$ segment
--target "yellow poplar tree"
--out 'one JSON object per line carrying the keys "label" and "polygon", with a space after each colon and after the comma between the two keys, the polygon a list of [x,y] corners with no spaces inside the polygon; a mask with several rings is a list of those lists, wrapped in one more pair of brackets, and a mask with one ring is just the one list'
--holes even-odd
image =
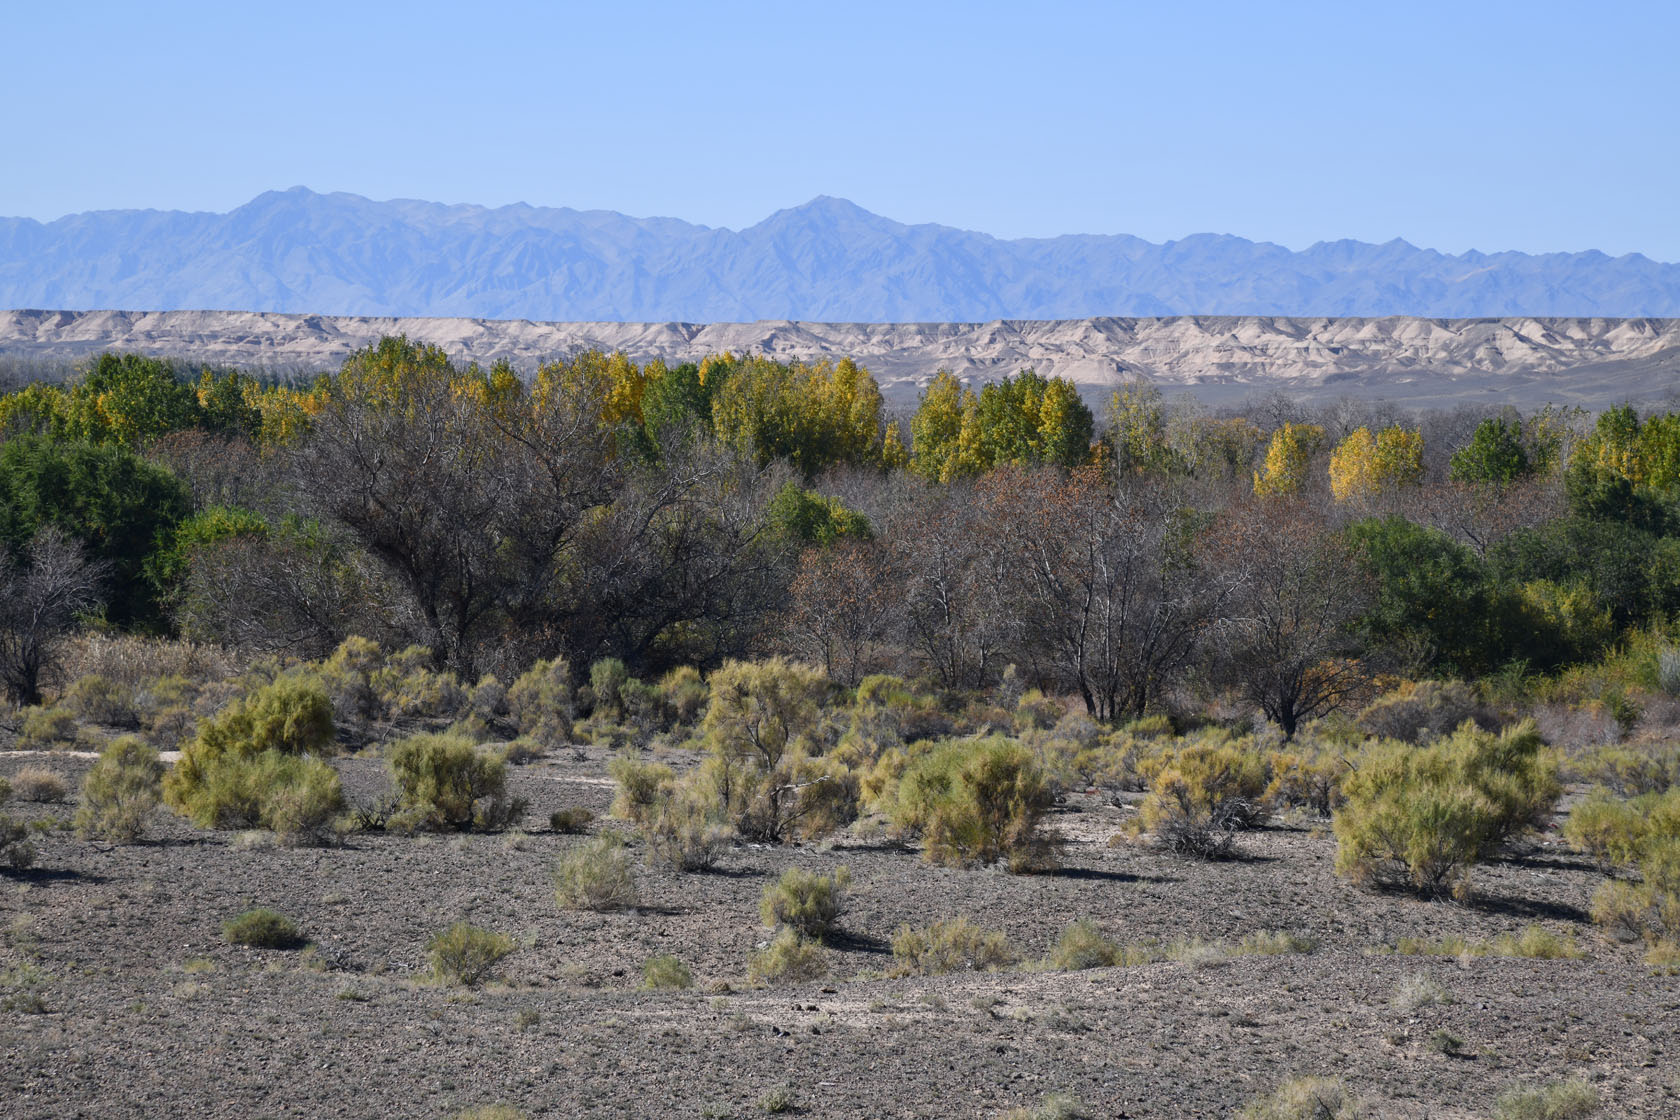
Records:
{"label": "yellow poplar tree", "polygon": [[1273,433],[1267,452],[1263,470],[1254,474],[1254,492],[1262,496],[1280,496],[1298,493],[1306,479],[1312,456],[1322,444],[1324,432],[1318,425],[1286,423]]}

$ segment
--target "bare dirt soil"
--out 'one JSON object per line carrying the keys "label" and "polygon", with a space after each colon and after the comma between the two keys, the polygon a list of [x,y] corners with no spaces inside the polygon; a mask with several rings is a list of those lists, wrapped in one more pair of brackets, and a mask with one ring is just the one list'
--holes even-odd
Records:
{"label": "bare dirt soil", "polygon": [[[1605,1117],[1680,1116],[1680,981],[1644,966],[1638,948],[1605,942],[1585,915],[1601,874],[1547,834],[1520,855],[1478,870],[1476,896],[1464,905],[1359,891],[1333,875],[1334,840],[1322,826],[1275,827],[1244,837],[1242,860],[1208,865],[1108,841],[1130,811],[1093,794],[1070,797],[1052,823],[1069,838],[1058,873],[1027,876],[925,867],[916,851],[879,844],[734,849],[713,874],[642,868],[640,908],[605,915],[561,910],[553,899],[552,863],[582,838],[546,831],[550,811],[579,804],[604,815],[612,796],[604,751],[592,747],[514,770],[511,785],[531,803],[526,832],[417,838],[362,833],[342,847],[287,850],[196,829],[161,809],[148,841],[123,848],[46,833],[35,868],[0,878],[7,1002],[0,1014],[0,1114],[9,1117],[441,1117],[499,1102],[536,1117],[763,1116],[773,1089],[788,1088],[792,1114],[817,1117],[991,1117],[1057,1092],[1079,1098],[1094,1117],[1224,1117],[1292,1075],[1339,1076],[1381,1117],[1487,1117],[1503,1090],[1578,1075],[1596,1085]],[[1236,941],[1259,930],[1286,930],[1317,940],[1311,953],[1253,957],[1204,950],[1184,960],[1070,973],[1037,969],[889,979],[893,930],[960,915],[1005,932],[1026,962],[1043,958],[1069,920],[1089,916],[1120,942]],[[770,937],[757,912],[762,888],[789,865],[824,870],[846,864],[855,880],[825,982],[750,989],[747,957]],[[424,959],[428,936],[460,919],[507,934],[519,944],[495,983],[474,991],[431,984]],[[1581,960],[1407,956],[1390,951],[1402,937],[1489,939],[1533,924],[1575,939],[1588,954]],[[291,916],[314,945],[302,951],[240,949],[223,941],[222,922],[256,904]],[[694,971],[690,991],[639,991],[644,961],[673,953]],[[63,755],[3,754],[0,775],[43,764],[78,784],[89,760]],[[351,795],[371,796],[384,780],[377,760],[339,761]],[[1404,1011],[1394,995],[1420,975],[1438,984],[1444,999]],[[11,803],[23,817],[67,816],[74,807]]]}

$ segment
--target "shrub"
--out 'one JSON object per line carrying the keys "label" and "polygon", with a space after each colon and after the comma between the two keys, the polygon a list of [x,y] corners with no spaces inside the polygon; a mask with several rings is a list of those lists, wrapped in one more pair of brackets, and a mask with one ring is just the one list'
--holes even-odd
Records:
{"label": "shrub", "polygon": [[828,964],[820,942],[802,937],[792,927],[782,927],[763,950],[753,955],[749,962],[749,977],[757,982],[774,983],[796,983],[820,980],[828,974]]}
{"label": "shrub", "polygon": [[60,703],[83,720],[92,723],[125,728],[135,728],[140,726],[134,689],[114,683],[102,675],[90,674],[76,679],[63,694]]}
{"label": "shrub", "polygon": [[524,801],[506,796],[506,761],[496,753],[479,750],[471,740],[451,734],[419,734],[399,742],[391,752],[388,766],[399,796],[401,809],[417,818],[424,828],[498,830],[520,817],[526,809]]}
{"label": "shrub", "polygon": [[465,922],[458,922],[432,936],[426,945],[432,977],[436,982],[474,987],[490,977],[499,962],[514,951],[513,943],[506,936],[475,927]]}
{"label": "shrub", "polygon": [[75,819],[78,832],[85,837],[102,839],[117,843],[130,843],[140,838],[152,812],[160,800],[163,769],[157,751],[136,738],[124,736],[110,744],[87,774],[82,787],[81,804]]}
{"label": "shrub", "polygon": [[332,744],[333,728],[329,703],[321,686],[283,677],[203,723],[163,782],[164,801],[203,828],[245,828],[261,826],[283,833],[329,821],[344,805],[337,774],[323,760],[302,755],[328,749]]}
{"label": "shrub", "polygon": [[1672,749],[1652,751],[1605,745],[1589,752],[1575,761],[1573,768],[1583,779],[1600,784],[1625,797],[1663,792],[1680,783],[1680,751]]}
{"label": "shrub", "polygon": [[1396,1010],[1404,1014],[1411,1014],[1430,1004],[1450,1002],[1450,996],[1442,986],[1423,974],[1411,974],[1398,983],[1390,999],[1390,1005]]}
{"label": "shrub", "polygon": [[690,666],[684,666],[671,670],[657,685],[662,704],[678,725],[692,725],[701,715],[709,698],[709,690],[697,669]]}
{"label": "shrub", "polygon": [[892,937],[892,954],[906,972],[921,975],[941,975],[957,971],[990,971],[1013,964],[1015,956],[1006,936],[1000,932],[985,930],[964,917],[936,922],[925,928],[900,927]]}
{"label": "shrub", "polygon": [[710,870],[730,847],[732,832],[701,799],[686,789],[680,789],[662,803],[657,816],[644,830],[650,860],[658,859],[678,871]]}
{"label": "shrub", "polygon": [[1249,1104],[1241,1114],[1243,1120],[1357,1120],[1365,1114],[1361,1106],[1338,1080],[1309,1077],[1286,1081],[1270,1094]]}
{"label": "shrub", "polygon": [[554,871],[557,903],[563,908],[602,911],[620,909],[636,905],[638,896],[633,865],[622,841],[609,834],[596,837],[560,857]]}
{"label": "shrub", "polygon": [[55,772],[39,767],[25,767],[14,774],[11,780],[12,795],[19,800],[43,803],[62,803],[68,795],[68,788],[63,778]]}
{"label": "shrub", "polygon": [[1388,741],[1364,748],[1344,785],[1347,801],[1332,820],[1338,843],[1336,862],[1337,871],[1362,885],[1405,886],[1425,895],[1468,892],[1470,867],[1503,843],[1542,822],[1560,796],[1556,759],[1544,749],[1531,721],[1496,736],[1467,723],[1455,733],[1420,749]]}
{"label": "shrub", "polygon": [[1150,793],[1140,808],[1139,823],[1166,850],[1202,858],[1223,858],[1232,853],[1235,831],[1253,827],[1262,815],[1262,800],[1269,785],[1264,760],[1244,744],[1195,743],[1155,756],[1142,769],[1150,781]]}
{"label": "shrub", "polygon": [[[28,842],[29,827],[6,813],[0,813],[0,862],[14,870],[24,870],[32,864],[36,853],[34,847]],[[0,805],[4,805],[11,795],[10,783],[0,778]]]}
{"label": "shrub", "polygon": [[670,955],[659,955],[650,958],[644,963],[642,987],[646,990],[678,990],[690,988],[694,982],[690,969],[677,957]]}
{"label": "shrub", "polygon": [[621,718],[625,712],[620,690],[631,680],[625,663],[615,658],[605,658],[590,665],[590,690],[594,698],[594,716],[615,719]]}
{"label": "shrub", "polygon": [[223,924],[224,939],[230,944],[253,948],[276,949],[293,949],[305,943],[298,928],[291,920],[271,909],[257,908],[245,912]]}
{"label": "shrub", "polygon": [[819,717],[819,702],[829,687],[821,672],[777,657],[761,662],[728,661],[711,675],[709,704],[700,731],[711,750],[733,761],[746,761],[761,771],[772,771],[797,740],[815,733]]}
{"label": "shrub", "polygon": [[586,833],[589,825],[594,820],[594,814],[591,810],[581,807],[568,807],[553,812],[549,819],[551,830],[559,834],[577,835]]}
{"label": "shrub", "polygon": [[1115,966],[1127,963],[1127,954],[1123,947],[1104,936],[1093,921],[1083,917],[1064,927],[1050,956],[1050,965],[1058,970],[1069,971]]}
{"label": "shrub", "polygon": [[1605,869],[1636,864],[1653,841],[1663,836],[1680,836],[1680,790],[1659,794],[1648,794],[1628,800],[1616,797],[1603,787],[1596,787],[1571,810],[1562,827],[1563,837],[1574,846],[1590,855]]}
{"label": "shrub", "polygon": [[505,701],[509,716],[520,735],[529,737],[549,747],[560,746],[572,737],[575,704],[569,663],[561,656],[551,660],[535,662],[507,691]]}
{"label": "shrub", "polygon": [[618,791],[611,809],[612,816],[646,826],[656,817],[663,803],[668,799],[675,781],[674,771],[664,764],[641,761],[629,758],[616,758],[609,765],[609,773],[618,785]]}
{"label": "shrub", "polygon": [[1553,1081],[1543,1086],[1528,1088],[1519,1086],[1505,1092],[1498,1098],[1495,1109],[1495,1120],[1578,1120],[1591,1114],[1599,1107],[1598,1091],[1582,1080]]}
{"label": "shrub", "polygon": [[913,760],[901,779],[894,814],[895,826],[922,834],[927,861],[949,865],[986,864],[1002,858],[1012,872],[1028,871],[1051,861],[1052,843],[1040,831],[1041,818],[1052,807],[1053,797],[1031,750],[999,736],[984,740],[949,742]]}
{"label": "shrub", "polygon": [[469,694],[452,672],[435,668],[433,652],[424,646],[414,645],[392,654],[373,679],[380,703],[393,715],[414,718],[454,718],[467,706]]}
{"label": "shrub", "polygon": [[34,707],[25,709],[19,732],[19,741],[22,746],[40,749],[52,749],[73,746],[79,741],[80,733],[77,721],[73,713],[63,708]]}
{"label": "shrub", "polygon": [[1270,811],[1300,810],[1322,818],[1329,818],[1343,801],[1342,782],[1351,767],[1343,751],[1327,745],[1314,745],[1305,736],[1296,738],[1290,750],[1269,752],[1264,760],[1271,779],[1262,796],[1262,803]]}
{"label": "shrub", "polygon": [[1076,1098],[1061,1094],[1048,1094],[1043,1097],[1037,1105],[1013,1109],[1001,1115],[1000,1120],[1091,1120],[1093,1114]]}
{"label": "shrub", "polygon": [[1464,682],[1426,680],[1419,682],[1407,682],[1379,697],[1359,713],[1357,722],[1361,729],[1374,736],[1414,743],[1422,743],[1455,730],[1469,719],[1487,731],[1496,728],[1496,720]]}
{"label": "shrub", "polygon": [[846,895],[851,879],[849,869],[842,865],[829,875],[822,875],[796,868],[788,868],[776,882],[766,886],[761,899],[761,916],[767,926],[787,926],[803,937],[822,940],[832,931],[845,906]]}
{"label": "shrub", "polygon": [[529,1120],[528,1114],[513,1106],[499,1103],[473,1107],[455,1114],[452,1120]]}
{"label": "shrub", "polygon": [[1658,651],[1656,677],[1659,688],[1668,695],[1680,697],[1680,648],[1665,646]]}

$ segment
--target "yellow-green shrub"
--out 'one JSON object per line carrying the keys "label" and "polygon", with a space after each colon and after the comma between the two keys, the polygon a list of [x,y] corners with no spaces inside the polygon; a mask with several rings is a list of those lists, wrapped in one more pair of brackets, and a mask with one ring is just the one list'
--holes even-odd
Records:
{"label": "yellow-green shrub", "polygon": [[617,784],[617,794],[610,810],[613,816],[644,826],[651,822],[670,795],[675,782],[675,773],[670,767],[660,763],[646,762],[630,758],[615,758],[609,765],[609,773]]}
{"label": "yellow-green shrub", "polygon": [[752,956],[749,962],[749,975],[755,982],[772,983],[793,983],[814,981],[824,978],[828,972],[827,958],[819,941],[802,937],[791,927],[782,927],[762,951]]}
{"label": "yellow-green shrub", "polygon": [[558,656],[550,660],[540,660],[532,664],[508,689],[505,702],[510,717],[518,733],[551,747],[563,744],[572,738],[575,703],[570,665],[565,658]]}
{"label": "yellow-green shrub", "polygon": [[65,691],[59,703],[85,721],[114,727],[133,728],[140,726],[134,689],[111,681],[102,675],[90,674],[77,678]]}
{"label": "yellow-green shrub", "polygon": [[439,983],[475,987],[491,976],[497,964],[515,950],[512,941],[504,935],[481,929],[464,922],[458,922],[428,939],[427,949],[432,976]]}
{"label": "yellow-green shrub", "polygon": [[1407,886],[1423,894],[1466,893],[1471,867],[1502,844],[1541,823],[1561,794],[1555,756],[1544,748],[1532,722],[1525,722],[1497,736],[1469,724],[1421,749],[1390,741],[1371,744],[1361,751],[1344,783],[1345,803],[1332,819],[1338,842],[1336,870],[1362,885]]}
{"label": "yellow-green shrub", "polygon": [[506,760],[499,754],[479,750],[469,738],[447,734],[419,734],[400,741],[392,749],[387,763],[400,800],[400,808],[416,827],[463,830],[473,828],[492,830],[506,826],[521,815],[525,808],[523,801],[506,796]]}
{"label": "yellow-green shrub", "polygon": [[201,724],[196,739],[184,748],[180,759],[163,781],[164,802],[203,828],[241,828],[259,826],[302,839],[318,838],[343,808],[343,796],[337,773],[316,755],[333,747],[333,726],[330,703],[318,684],[282,677]]}
{"label": "yellow-green shrub", "polygon": [[1139,823],[1162,848],[1205,858],[1222,858],[1231,852],[1234,832],[1255,826],[1263,814],[1262,802],[1269,783],[1265,761],[1246,740],[1234,742],[1194,742],[1150,756],[1139,765],[1151,790],[1139,810]]}
{"label": "yellow-green shrub", "polygon": [[1047,863],[1052,855],[1052,843],[1039,828],[1054,799],[1033,753],[1015,741],[997,737],[981,740],[950,741],[913,759],[902,777],[894,811],[894,824],[902,830],[921,834],[925,846],[924,857],[930,862],[951,865],[984,864],[1003,859],[1014,872],[1026,871]]}
{"label": "yellow-green shrub", "polygon": [[843,911],[851,878],[848,868],[842,866],[826,876],[796,868],[788,868],[775,883],[766,886],[761,898],[760,912],[766,926],[787,926],[803,937],[822,940],[831,932]]}
{"label": "yellow-green shrub", "polygon": [[634,867],[622,841],[616,836],[604,833],[572,849],[557,859],[554,874],[557,902],[563,908],[601,911],[621,909],[636,905],[638,898]]}
{"label": "yellow-green shrub", "polygon": [[1016,957],[1006,935],[1000,932],[983,929],[965,916],[953,919],[937,921],[925,928],[901,927],[892,936],[892,954],[902,970],[909,973],[933,976],[958,971],[988,971],[1006,967],[1014,962]]}
{"label": "yellow-green shrub", "polygon": [[1405,681],[1392,690],[1380,696],[1358,714],[1357,723],[1367,734],[1414,743],[1424,742],[1457,729],[1467,720],[1473,720],[1486,729],[1494,726],[1492,717],[1464,681]]}

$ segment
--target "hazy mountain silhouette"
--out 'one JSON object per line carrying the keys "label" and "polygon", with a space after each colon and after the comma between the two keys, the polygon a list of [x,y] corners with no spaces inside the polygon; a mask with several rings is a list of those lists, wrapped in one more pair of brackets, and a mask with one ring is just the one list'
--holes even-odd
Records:
{"label": "hazy mountain silhouette", "polygon": [[92,211],[55,220],[0,219],[0,308],[221,309],[349,315],[458,316],[564,321],[719,321],[934,322],[1188,314],[1330,316],[1680,316],[1680,265],[1599,253],[1447,255],[1396,240],[1380,245],[1347,240],[1319,243],[1301,252],[1233,236],[1202,234],[1159,245],[1121,234],[1009,240],[937,225],[904,225],[829,196],[779,212],[744,230],[713,229],[673,219],[515,205],[491,208],[400,200],[384,202],[298,188],[265,194],[226,214],[146,211]]}

